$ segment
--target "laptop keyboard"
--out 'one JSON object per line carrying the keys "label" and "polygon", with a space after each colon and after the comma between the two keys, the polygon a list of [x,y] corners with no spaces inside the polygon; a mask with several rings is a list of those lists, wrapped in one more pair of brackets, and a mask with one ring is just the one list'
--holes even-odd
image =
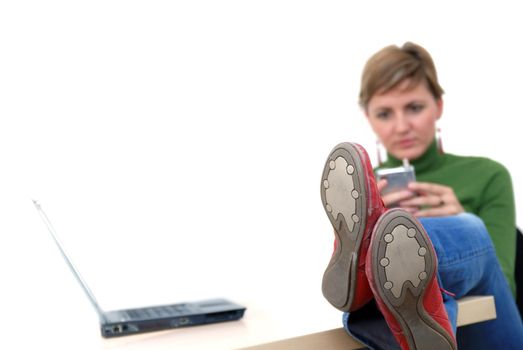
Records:
{"label": "laptop keyboard", "polygon": [[177,304],[175,305],[170,305],[154,307],[150,307],[138,309],[134,309],[126,310],[129,317],[133,319],[149,319],[156,318],[171,317],[181,315],[185,315],[194,311],[185,304]]}

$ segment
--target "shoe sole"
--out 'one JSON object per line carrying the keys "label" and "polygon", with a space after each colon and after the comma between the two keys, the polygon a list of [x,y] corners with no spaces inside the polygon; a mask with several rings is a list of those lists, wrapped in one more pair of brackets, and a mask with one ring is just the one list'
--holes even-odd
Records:
{"label": "shoe sole", "polygon": [[322,292],[326,299],[336,308],[343,311],[349,311],[353,302],[356,285],[356,280],[359,257],[359,250],[365,228],[367,195],[365,188],[364,170],[360,153],[354,146],[348,143],[343,143],[336,146],[330,154],[325,164],[321,184],[321,197],[323,206],[334,229],[338,244],[324,273],[322,283]]}
{"label": "shoe sole", "polygon": [[433,319],[424,309],[423,300],[426,291],[425,287],[434,277],[437,267],[437,260],[429,238],[425,231],[418,221],[408,213],[399,209],[392,209],[381,216],[376,224],[370,250],[372,279],[380,298],[399,324],[411,350],[418,349],[436,350],[449,349],[456,349],[453,340],[446,330]]}

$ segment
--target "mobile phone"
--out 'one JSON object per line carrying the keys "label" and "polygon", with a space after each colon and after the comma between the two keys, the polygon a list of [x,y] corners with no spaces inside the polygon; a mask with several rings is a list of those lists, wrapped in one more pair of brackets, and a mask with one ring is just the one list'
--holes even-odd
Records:
{"label": "mobile phone", "polygon": [[413,166],[409,164],[407,160],[404,160],[404,165],[400,167],[384,169],[378,169],[376,172],[377,181],[384,178],[387,179],[387,186],[382,190],[381,194],[384,195],[401,190],[407,188],[409,183],[415,181],[415,170]]}

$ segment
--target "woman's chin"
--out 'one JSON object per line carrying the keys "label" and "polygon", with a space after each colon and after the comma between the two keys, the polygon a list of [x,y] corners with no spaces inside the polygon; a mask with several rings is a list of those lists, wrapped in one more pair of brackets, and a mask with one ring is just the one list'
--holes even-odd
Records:
{"label": "woman's chin", "polygon": [[424,150],[420,149],[417,147],[412,147],[414,148],[402,149],[394,150],[394,151],[390,153],[396,158],[401,160],[404,159],[408,159],[409,161],[417,159],[422,156]]}

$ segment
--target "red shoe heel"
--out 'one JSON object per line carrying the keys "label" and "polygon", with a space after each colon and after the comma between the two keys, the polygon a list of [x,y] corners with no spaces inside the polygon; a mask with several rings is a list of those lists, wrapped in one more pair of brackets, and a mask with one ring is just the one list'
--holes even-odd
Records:
{"label": "red shoe heel", "polygon": [[378,307],[384,316],[393,334],[403,350],[426,349],[442,350],[449,349],[457,350],[456,341],[445,309],[436,276],[437,266],[437,258],[429,237],[417,219],[407,212],[401,209],[392,209],[381,216],[375,226],[366,265],[367,274]]}
{"label": "red shoe heel", "polygon": [[371,164],[366,151],[360,145],[349,143],[341,143],[334,148],[327,159],[322,176],[321,187],[322,204],[334,229],[335,237],[335,247],[334,252],[324,274],[322,284],[322,292],[326,299],[335,307],[343,311],[353,311],[363,306],[373,297],[365,273],[365,260],[373,226],[377,219],[385,210],[377,189]]}

